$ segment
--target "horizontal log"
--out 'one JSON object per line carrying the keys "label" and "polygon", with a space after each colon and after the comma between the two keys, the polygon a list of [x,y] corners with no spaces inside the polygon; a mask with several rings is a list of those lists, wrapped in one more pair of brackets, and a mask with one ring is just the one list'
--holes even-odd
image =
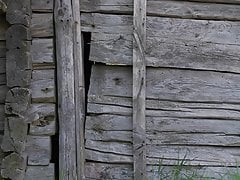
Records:
{"label": "horizontal log", "polygon": [[[238,80],[240,75],[236,74],[215,72],[209,71],[184,70],[180,69],[158,68],[152,68],[148,67],[147,70],[147,84],[146,95],[147,99],[164,100],[178,101],[193,102],[199,102],[230,103],[240,103],[240,94],[238,84]],[[109,96],[132,97],[132,73],[131,67],[121,66],[111,66],[95,65],[92,69],[91,81],[89,93],[90,95]]]}
{"label": "horizontal log", "polygon": [[[6,59],[4,58],[0,58],[0,74],[5,74],[6,72]],[[6,83],[5,82],[5,84],[6,84]]]}
{"label": "horizontal log", "polygon": [[42,165],[44,166],[49,165],[51,157],[51,140],[49,136],[28,136],[27,141],[26,147],[26,151],[28,155],[28,165],[34,165],[34,166],[38,165]]}
{"label": "horizontal log", "polygon": [[5,34],[9,26],[9,24],[7,23],[5,15],[0,14],[0,40],[5,40],[6,38],[5,39]]}
{"label": "horizontal log", "polygon": [[26,180],[43,180],[41,179],[47,180],[51,180],[55,179],[55,172],[54,163],[53,165],[52,163],[47,166],[27,166],[26,173],[25,177],[23,178]]}
{"label": "horizontal log", "polygon": [[[161,160],[163,165],[173,165],[182,160],[184,160],[186,165],[192,165],[215,166],[222,166],[223,164],[227,166],[236,166],[239,160],[238,153],[239,149],[237,148],[206,147],[202,148],[198,147],[188,146],[161,146],[147,145],[147,164],[158,165]],[[88,160],[96,161],[100,162],[117,163],[121,162],[122,163],[131,163],[132,159],[132,144],[125,143],[109,142],[94,141],[86,140],[86,156]]]}
{"label": "horizontal log", "polygon": [[[215,1],[208,1],[209,3],[196,2],[180,1],[176,1],[163,0],[159,1],[153,0],[149,0],[147,3],[147,15],[156,16],[172,17],[187,18],[205,19],[230,20],[240,20],[239,16],[240,14],[240,6],[235,5],[223,4],[219,4],[211,3]],[[133,0],[104,0],[106,1],[98,0],[82,0],[81,3],[81,12],[97,12],[117,14],[119,13],[124,14],[133,14]],[[230,1],[225,0],[226,3]],[[231,11],[228,10],[231,9]]]}
{"label": "horizontal log", "polygon": [[[157,37],[161,40],[162,39],[166,39],[178,41],[184,41],[204,43],[212,43],[225,44],[240,45],[239,41],[240,37],[238,36],[239,30],[240,22],[220,21],[202,20],[186,19],[174,18],[152,17],[147,17],[147,37]],[[129,15],[116,15],[93,13],[82,13],[81,17],[82,19],[82,30],[85,31],[113,34],[121,34],[132,35],[133,18]]]}
{"label": "horizontal log", "polygon": [[31,135],[37,136],[36,135],[40,136],[45,135],[54,135],[56,131],[56,115],[55,104],[32,104],[30,110],[29,115],[31,122],[29,132],[30,136]]}
{"label": "horizontal log", "polygon": [[[86,174],[86,178],[93,179],[93,180],[102,179],[115,179],[122,180],[120,179],[128,180],[132,180],[133,178],[133,169],[131,165],[127,164],[112,164],[102,163],[92,162],[88,162],[85,164]],[[232,174],[237,173],[237,168],[221,167],[188,167],[183,166],[182,168],[181,166],[181,172],[180,172],[183,178],[186,178],[186,174],[190,177],[194,176],[195,178],[199,177],[200,178],[220,179],[224,176],[227,180],[228,179],[232,177],[227,178]],[[158,180],[162,178],[167,179],[167,178],[171,179],[171,176],[178,166],[173,167],[169,166],[164,166],[160,164],[158,166],[154,166],[148,165],[147,168],[147,176],[153,180]]]}
{"label": "horizontal log", "polygon": [[5,58],[6,56],[6,42],[5,41],[1,41],[0,39],[0,58]]}
{"label": "horizontal log", "polygon": [[[223,134],[231,136],[232,135],[239,135],[239,126],[238,128],[239,121],[224,120],[208,119],[182,119],[178,118],[160,117],[147,117],[146,119],[147,133],[154,134],[164,132],[174,132],[180,134],[191,133],[195,133],[212,134],[210,133],[219,134]],[[107,115],[96,115],[94,116],[87,116],[86,125],[86,130],[92,130],[97,132],[112,131],[131,131],[132,127],[131,116]]]}
{"label": "horizontal log", "polygon": [[54,74],[54,70],[34,70],[32,74],[32,84],[31,82],[32,98],[33,102],[38,103],[55,102],[55,87]]}
{"label": "horizontal log", "polygon": [[37,39],[35,37],[32,41],[32,48],[31,46],[32,58],[33,64],[44,64],[46,65],[50,64],[50,65],[54,63],[54,58],[53,45],[53,39]]}
{"label": "horizontal log", "polygon": [[53,10],[53,8],[54,0],[32,0],[31,3],[31,7],[33,12],[52,12]]}
{"label": "horizontal log", "polygon": [[32,22],[31,27],[32,37],[36,38],[43,37],[52,37],[53,35],[53,14],[51,13],[33,13],[32,16]]}
{"label": "horizontal log", "polygon": [[[147,41],[146,60],[147,66],[160,67],[170,67],[181,68],[196,69],[209,70],[240,73],[240,69],[238,68],[240,52],[240,46],[234,44],[201,42],[201,40],[191,41],[183,39],[179,40],[177,38],[173,39],[172,36],[167,37],[151,37],[147,36]],[[119,64],[132,65],[132,35],[119,34],[92,33],[90,57],[89,59],[92,61],[104,63],[109,64]],[[176,29],[175,25],[172,27]],[[218,31],[216,28],[216,33]]]}

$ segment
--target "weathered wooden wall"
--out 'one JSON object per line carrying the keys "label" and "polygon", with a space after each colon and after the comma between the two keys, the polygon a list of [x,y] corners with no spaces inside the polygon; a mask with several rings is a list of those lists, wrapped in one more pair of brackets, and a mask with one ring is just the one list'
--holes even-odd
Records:
{"label": "weathered wooden wall", "polygon": [[[38,0],[28,1],[15,2],[14,0],[6,0],[7,8],[7,15],[0,15],[0,122],[1,132],[4,132],[4,141],[1,146],[5,152],[14,152],[4,158],[4,166],[1,171],[2,175],[6,178],[27,179],[50,179],[55,179],[55,169],[52,157],[53,153],[58,154],[58,152],[52,152],[52,136],[56,134],[55,81],[54,33],[53,24],[53,0]],[[23,103],[27,101],[27,97],[23,96],[28,88],[31,93],[30,105]],[[14,115],[12,119],[7,117],[6,121],[9,126],[4,126],[5,112],[10,116]],[[8,53],[6,61],[6,38]],[[6,94],[9,88],[13,88],[9,92],[7,97]],[[17,121],[14,116],[22,117]],[[6,20],[11,24],[10,29]],[[25,128],[27,135],[23,134]],[[18,95],[13,98],[14,94]],[[5,101],[7,103],[4,108]],[[18,25],[23,24],[24,26]]]}
{"label": "weathered wooden wall", "polygon": [[[239,152],[240,148],[239,127],[239,120],[240,116],[239,109],[240,95],[238,82],[240,77],[239,59],[240,45],[240,10],[239,1],[210,0],[191,2],[187,1],[159,0],[148,0],[147,5],[147,36],[146,59],[147,66],[146,113],[147,157],[147,172],[149,177],[159,178],[157,174],[159,163],[168,171],[175,164],[186,156],[186,164],[210,177],[215,177],[232,170],[240,160]],[[132,114],[132,55],[133,0],[128,0],[82,0],[81,8],[82,27],[83,31],[92,33],[90,57],[90,61],[105,63],[105,65],[93,65],[90,88],[88,95],[88,115],[86,121],[86,177],[96,179],[132,179],[133,175]]]}

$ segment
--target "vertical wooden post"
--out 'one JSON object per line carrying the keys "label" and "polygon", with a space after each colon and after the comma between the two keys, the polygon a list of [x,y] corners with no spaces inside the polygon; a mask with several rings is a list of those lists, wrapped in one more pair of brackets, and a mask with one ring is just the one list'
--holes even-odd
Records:
{"label": "vertical wooden post", "polygon": [[85,112],[84,88],[83,65],[81,42],[80,15],[80,11],[79,0],[56,0],[55,5],[55,22],[56,44],[57,68],[58,90],[58,102],[59,124],[59,171],[60,179],[69,180],[79,180],[84,179],[84,157],[83,153],[84,149],[84,139],[83,135]]}
{"label": "vertical wooden post", "polygon": [[134,0],[134,5],[133,38],[133,146],[134,168],[134,180],[141,180],[146,179],[146,144],[145,123],[146,125],[145,116],[146,82],[146,68],[145,59],[146,37],[146,0]]}

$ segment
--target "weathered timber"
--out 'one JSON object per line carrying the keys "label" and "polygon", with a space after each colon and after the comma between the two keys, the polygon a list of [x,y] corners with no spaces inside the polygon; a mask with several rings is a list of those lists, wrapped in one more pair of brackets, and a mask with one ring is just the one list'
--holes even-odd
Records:
{"label": "weathered timber", "polygon": [[5,121],[4,134],[3,143],[2,141],[1,147],[4,152],[16,152],[20,154],[25,150],[26,141],[28,129],[28,127],[25,121],[25,119],[17,117],[7,117]]}
{"label": "weathered timber", "polygon": [[[2,41],[0,40],[0,59],[2,58],[5,58],[6,57],[6,42],[5,41]],[[2,65],[4,64],[2,62],[0,63]],[[2,61],[0,60],[0,61]]]}
{"label": "weathered timber", "polygon": [[49,165],[51,157],[51,141],[49,136],[32,136],[28,135],[27,139],[26,152],[28,156],[28,165],[45,165],[43,166]]}
{"label": "weathered timber", "polygon": [[146,8],[147,0],[134,0],[134,5],[133,28],[133,77],[133,90],[132,88],[133,96],[132,95],[133,102],[133,106],[132,110],[133,116],[133,157],[134,179],[137,180],[143,180],[147,178],[146,173],[146,136],[145,132],[146,126],[146,118],[145,120],[146,114],[145,115],[146,105],[145,103],[146,99],[146,61],[145,57],[146,41]]}
{"label": "weathered timber", "polygon": [[31,100],[31,93],[29,89],[23,88],[14,88],[10,90],[9,90],[6,97],[5,110],[6,114],[11,115],[19,116],[20,117],[24,118],[26,115],[26,113],[30,105]]}
{"label": "weathered timber", "polygon": [[52,163],[47,166],[27,166],[25,178],[25,180],[44,180],[42,179],[47,180],[54,180],[55,178],[55,174],[54,163],[53,165]]}
{"label": "weathered timber", "polygon": [[1,174],[3,177],[4,178],[8,178],[14,180],[23,180],[25,175],[26,161],[27,160],[26,156],[22,156],[16,153],[12,153],[4,158],[2,164],[1,170]]}
{"label": "weathered timber", "polygon": [[76,135],[77,157],[77,178],[80,180],[84,180],[85,178],[85,171],[84,167],[85,161],[84,151],[85,147],[84,148],[85,142],[84,136],[85,114],[85,87],[84,66],[83,45],[83,41],[81,31],[80,8],[80,1],[76,0],[72,1],[73,15],[73,21],[75,22],[73,28],[73,41],[74,67],[74,83],[75,103],[76,125]]}
{"label": "weathered timber", "polygon": [[[222,20],[240,20],[239,16],[240,14],[240,7],[236,5],[225,4],[205,3],[200,2],[198,3],[195,2],[163,0],[159,1],[153,0],[149,0],[147,3],[147,15],[150,16],[174,17],[182,18],[197,19]],[[104,0],[106,1],[98,0],[82,0],[81,3],[81,12],[97,12],[117,14],[117,13],[126,14],[133,14],[133,0]],[[214,2],[213,0],[209,2]],[[231,11],[228,10],[231,9]],[[230,1],[225,1],[228,2]]]}
{"label": "weathered timber", "polygon": [[[4,74],[0,74],[0,85],[6,85],[6,75]],[[1,61],[1,60],[0,59],[0,61]]]}
{"label": "weathered timber", "polygon": [[6,17],[5,16],[0,14],[0,20],[1,24],[0,29],[0,40],[5,40],[6,39],[5,36],[6,30],[8,29],[9,25],[6,20]]}
{"label": "weathered timber", "polygon": [[[146,62],[147,66],[160,67],[165,67],[188,68],[195,69],[210,70],[230,72],[235,72],[239,74],[240,70],[238,66],[239,62],[238,58],[240,54],[239,53],[239,45],[229,44],[223,44],[193,41],[192,42],[184,40],[171,40],[169,35],[169,38],[147,37]],[[90,54],[90,60],[92,61],[105,63],[110,64],[121,64],[132,65],[132,35],[117,34],[92,33],[91,49]]]}
{"label": "weathered timber", "polygon": [[[207,102],[230,103],[238,103],[240,99],[239,98],[238,83],[239,76],[238,74],[214,72],[210,71],[204,71],[188,70],[165,68],[150,68],[150,66],[147,70],[147,87],[146,91],[147,99],[164,100],[178,101],[199,102]],[[122,66],[110,66],[94,65],[92,71],[90,90],[90,94],[96,95],[109,96],[132,97],[132,73],[130,67]]]}
{"label": "weathered timber", "polygon": [[21,24],[27,26],[29,26],[31,22],[31,9],[30,4],[31,4],[29,0],[21,0],[21,1],[16,3],[16,0],[8,0],[7,7],[6,17],[7,21],[11,24]]}
{"label": "weathered timber", "polygon": [[54,0],[32,0],[31,3],[31,7],[33,12],[53,12],[53,10]]}
{"label": "weathered timber", "polygon": [[40,67],[43,63],[44,64],[46,65],[51,64],[49,65],[54,64],[54,60],[53,43],[53,39],[38,39],[34,38],[32,42],[31,52],[32,54],[32,58],[33,64],[39,64]]}
{"label": "weathered timber", "polygon": [[55,96],[55,91],[54,70],[34,70],[32,73],[32,80],[31,84],[32,96],[32,101],[36,103],[44,103],[55,102],[56,97]]}
{"label": "weathered timber", "polygon": [[53,35],[53,13],[43,13],[45,14],[39,13],[33,13],[32,16],[32,22],[31,27],[32,37],[36,38],[43,37],[52,37]]}
{"label": "weathered timber", "polygon": [[[222,165],[231,166],[236,166],[236,163],[239,159],[238,155],[239,155],[237,148],[233,148],[229,147],[228,148],[216,147],[209,147],[199,148],[202,146],[175,146],[153,145],[147,145],[147,164],[159,165],[159,160],[162,160],[162,165],[173,165],[177,163],[177,162],[185,157],[186,164],[206,166],[224,166]],[[86,156],[88,160],[96,161],[100,162],[117,163],[131,163],[132,159],[132,147],[131,143],[113,142],[108,142],[94,141],[86,140]]]}
{"label": "weathered timber", "polygon": [[[177,41],[195,41],[212,43],[227,44],[239,45],[239,41],[240,37],[238,36],[240,23],[239,22],[223,21],[204,20],[184,19],[177,18],[147,17],[147,37],[159,37],[159,39],[167,39]],[[93,13],[82,13],[81,19],[82,21],[82,27],[83,31],[88,31],[93,32],[113,34],[122,34],[131,35],[133,28],[133,21],[132,16],[128,15],[116,15]]]}
{"label": "weathered timber", "polygon": [[[133,170],[131,166],[132,165],[124,164],[110,164],[93,162],[89,162],[87,163],[86,164],[86,177],[90,179],[94,179],[95,180],[104,178],[105,179],[117,179],[132,180],[133,178]],[[191,168],[188,166],[184,167],[183,165],[183,171],[180,173],[191,173],[189,174],[185,174],[191,176],[194,171],[201,179],[201,176],[212,178],[215,179],[224,177],[229,178],[224,175],[236,172],[237,170],[236,168],[220,167],[191,167]],[[163,178],[167,179],[171,177],[173,170],[174,172],[174,167],[168,166],[161,166],[161,172],[159,172],[159,166],[154,166],[148,165],[147,168],[147,176],[153,180],[158,180],[162,178]],[[181,177],[185,178],[184,174],[183,176]]]}
{"label": "weathered timber", "polygon": [[[228,136],[234,135],[238,135],[239,129],[237,125],[240,121],[233,120],[229,120],[205,119],[193,119],[189,118],[183,119],[178,118],[162,117],[147,117],[146,124],[147,129],[147,133],[150,134],[165,132],[174,132],[179,134],[184,133],[182,134],[190,133],[201,134],[199,133],[208,134],[212,133],[215,134],[225,134]],[[97,115],[93,116],[88,116],[86,123],[86,129],[95,131],[100,133],[106,131],[132,131],[131,116],[107,115]]]}
{"label": "weathered timber", "polygon": [[[81,175],[79,173],[79,168],[77,164],[77,160],[79,157],[79,153],[78,149],[82,147],[77,147],[77,137],[79,137],[76,131],[78,127],[75,127],[80,119],[77,119],[76,113],[80,111],[76,109],[76,99],[79,97],[74,93],[78,92],[75,85],[76,80],[75,77],[77,71],[74,67],[75,63],[80,59],[74,59],[77,57],[82,57],[78,55],[74,55],[75,53],[79,53],[79,49],[77,52],[76,49],[80,45],[75,43],[81,43],[77,37],[80,28],[79,24],[79,20],[75,13],[77,8],[79,13],[80,11],[77,1],[73,0],[57,0],[55,3],[55,10],[56,46],[56,50],[58,82],[58,103],[59,125],[59,171],[62,178],[67,180],[74,179],[81,179]],[[76,7],[72,7],[76,5]],[[77,88],[81,88],[80,86]]]}
{"label": "weathered timber", "polygon": [[99,163],[87,162],[85,166],[86,176],[86,178],[91,179],[114,179],[118,180],[122,179],[127,180],[132,180],[133,178],[133,173],[132,166],[127,164],[128,165],[118,164],[109,164]]}
{"label": "weathered timber", "polygon": [[56,119],[55,104],[32,104],[30,109],[29,110],[29,120],[31,120],[30,125],[29,134],[32,135],[36,135],[40,136],[45,135],[54,135],[56,132]]}

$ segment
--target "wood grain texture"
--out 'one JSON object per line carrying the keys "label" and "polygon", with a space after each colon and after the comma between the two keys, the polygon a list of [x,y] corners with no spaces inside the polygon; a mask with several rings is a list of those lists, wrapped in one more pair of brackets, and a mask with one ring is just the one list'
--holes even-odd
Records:
{"label": "wood grain texture", "polygon": [[133,148],[134,180],[143,180],[147,178],[146,171],[146,136],[145,132],[146,124],[145,114],[146,86],[146,61],[145,57],[146,41],[146,8],[147,0],[134,0],[134,5],[133,28],[133,77],[133,90],[132,88],[133,94],[132,98],[133,100],[133,109],[132,107],[133,115]]}
{"label": "wood grain texture", "polygon": [[[182,18],[195,19],[223,20],[239,20],[239,13],[240,7],[236,5],[225,4],[207,3],[198,2],[180,1],[163,0],[159,1],[153,0],[149,0],[147,3],[147,15],[150,16],[174,17]],[[133,0],[104,0],[106,1],[100,0],[82,0],[81,3],[81,12],[98,12],[102,13],[121,14],[133,14]],[[231,9],[231,11],[228,10]],[[209,1],[212,2],[214,1]],[[225,1],[228,2],[230,1]]]}
{"label": "wood grain texture", "polygon": [[4,104],[5,102],[6,95],[9,89],[6,85],[2,85],[1,87],[0,85],[0,104]]}
{"label": "wood grain texture", "polygon": [[40,66],[44,66],[41,64],[48,65],[53,65],[55,61],[54,58],[54,50],[53,45],[54,47],[53,39],[38,39],[34,38],[32,41],[31,51],[33,64],[36,64]]}
{"label": "wood grain texture", "polygon": [[42,165],[44,166],[49,165],[51,157],[51,141],[49,136],[29,136],[28,134],[26,148],[26,152],[28,156],[28,165]]}
{"label": "wood grain texture", "polygon": [[[0,58],[5,58],[6,56],[6,42],[5,41],[1,41],[0,39]],[[1,62],[1,64],[2,64],[2,63]]]}
{"label": "wood grain texture", "polygon": [[32,0],[31,3],[31,7],[33,12],[53,12],[54,0]]}
{"label": "wood grain texture", "polygon": [[[113,164],[101,163],[93,162],[89,162],[87,163],[86,164],[86,177],[90,179],[94,179],[94,180],[103,178],[106,179],[117,179],[132,180],[133,178],[133,170],[131,165],[125,164]],[[195,178],[201,178],[201,176],[208,177],[212,179],[221,179],[223,175],[226,179],[231,178],[224,175],[229,174],[229,172],[236,172],[237,170],[236,168],[220,167],[186,167],[183,167],[181,177],[184,178],[188,175],[191,177],[191,173],[195,172],[198,177]],[[159,166],[154,166],[148,165],[147,168],[147,176],[153,180],[159,180],[160,178],[169,179],[171,178],[171,175],[174,169],[174,167],[168,166],[163,166],[162,164],[161,170],[161,174],[159,171]]]}
{"label": "wood grain texture", "polygon": [[54,77],[55,75],[54,70],[34,70],[32,73],[32,80],[31,84],[32,96],[32,101],[38,103],[47,103],[51,102],[52,103],[56,101],[55,90],[55,82]]}
{"label": "wood grain texture", "polygon": [[0,20],[1,24],[0,29],[0,40],[5,40],[6,38],[5,39],[5,34],[9,26],[9,25],[6,20],[6,17],[4,15],[0,14]]}
{"label": "wood grain texture", "polygon": [[[239,95],[237,80],[238,82],[239,74],[214,72],[210,71],[204,71],[188,70],[165,68],[150,68],[150,66],[147,70],[147,89],[146,91],[147,99],[166,100],[176,101],[195,102],[207,102],[230,103],[234,104],[239,102],[238,93]],[[101,95],[127,97],[132,97],[132,78],[132,71],[130,67],[122,66],[110,66],[94,65],[92,71],[92,76],[90,88],[90,94],[97,95]]]}
{"label": "wood grain texture", "polygon": [[54,180],[55,178],[55,174],[54,163],[53,165],[52,163],[47,166],[27,166],[25,178],[25,180],[32,180],[32,179],[36,180],[40,180],[44,179],[45,180]]}
{"label": "wood grain texture", "polygon": [[53,35],[53,13],[33,13],[32,16],[31,30],[32,36],[33,37],[37,38],[42,37],[52,37]]}

